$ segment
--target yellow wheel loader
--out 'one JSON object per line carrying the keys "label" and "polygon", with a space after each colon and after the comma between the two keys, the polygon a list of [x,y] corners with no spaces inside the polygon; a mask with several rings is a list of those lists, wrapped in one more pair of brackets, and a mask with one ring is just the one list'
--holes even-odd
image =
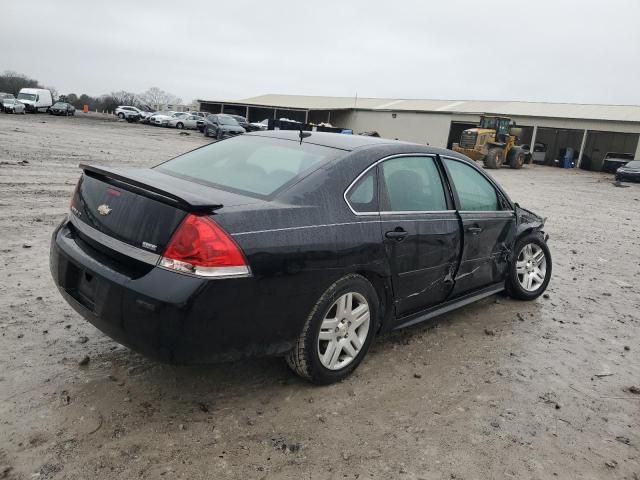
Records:
{"label": "yellow wheel loader", "polygon": [[452,147],[454,151],[461,153],[477,161],[482,160],[486,168],[493,169],[501,168],[506,162],[511,168],[519,169],[526,163],[531,163],[530,153],[515,144],[522,131],[514,125],[509,117],[488,116],[484,115],[481,119],[479,127],[468,129],[462,132],[459,143],[454,143]]}

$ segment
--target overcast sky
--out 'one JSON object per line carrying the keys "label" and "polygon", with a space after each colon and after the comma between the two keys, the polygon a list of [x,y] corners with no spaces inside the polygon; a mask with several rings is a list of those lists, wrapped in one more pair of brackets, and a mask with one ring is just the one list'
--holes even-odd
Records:
{"label": "overcast sky", "polygon": [[95,95],[117,90],[141,92],[154,85],[185,99],[238,99],[268,93],[403,98],[513,100],[640,105],[640,0],[556,0],[518,1],[477,0],[412,1],[395,0],[245,1],[142,1],[32,0],[3,2],[0,35],[0,70],[15,70],[58,88],[58,92]]}

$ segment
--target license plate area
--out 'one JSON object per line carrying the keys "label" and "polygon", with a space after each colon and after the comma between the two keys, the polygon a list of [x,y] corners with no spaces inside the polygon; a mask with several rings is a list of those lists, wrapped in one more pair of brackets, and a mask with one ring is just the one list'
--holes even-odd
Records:
{"label": "license plate area", "polygon": [[97,280],[94,275],[70,263],[67,270],[66,287],[68,293],[84,306],[92,311],[95,309],[95,299]]}

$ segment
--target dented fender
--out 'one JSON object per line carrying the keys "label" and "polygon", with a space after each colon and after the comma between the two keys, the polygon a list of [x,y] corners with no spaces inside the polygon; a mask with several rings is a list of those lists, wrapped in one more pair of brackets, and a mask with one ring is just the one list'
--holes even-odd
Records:
{"label": "dented fender", "polygon": [[522,235],[529,232],[537,231],[543,234],[546,242],[549,237],[543,230],[546,220],[546,218],[541,217],[533,212],[521,207],[516,203],[514,207],[514,211],[516,216],[516,239]]}

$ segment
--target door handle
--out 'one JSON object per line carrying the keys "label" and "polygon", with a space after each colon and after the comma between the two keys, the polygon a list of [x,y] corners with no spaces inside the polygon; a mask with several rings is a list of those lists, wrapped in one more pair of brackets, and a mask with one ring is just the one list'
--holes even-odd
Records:
{"label": "door handle", "polygon": [[386,238],[398,241],[402,241],[408,234],[409,233],[400,227],[397,227],[395,230],[386,232],[385,235]]}
{"label": "door handle", "polygon": [[467,228],[467,232],[468,232],[472,235],[476,235],[482,232],[483,229],[481,227],[473,226]]}

